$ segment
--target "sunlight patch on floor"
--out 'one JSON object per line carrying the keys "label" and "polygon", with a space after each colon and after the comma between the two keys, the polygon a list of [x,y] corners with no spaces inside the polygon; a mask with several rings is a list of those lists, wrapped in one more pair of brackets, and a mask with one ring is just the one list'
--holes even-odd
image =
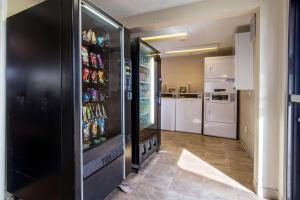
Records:
{"label": "sunlight patch on floor", "polygon": [[185,149],[184,148],[177,163],[178,166],[184,170],[197,174],[201,176],[215,181],[238,189],[249,193],[254,193],[248,189],[230,177],[223,173],[192,153]]}

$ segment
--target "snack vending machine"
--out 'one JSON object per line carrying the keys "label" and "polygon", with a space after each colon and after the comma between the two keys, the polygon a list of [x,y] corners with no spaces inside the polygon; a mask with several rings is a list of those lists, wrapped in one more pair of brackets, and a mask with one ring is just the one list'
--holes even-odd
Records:
{"label": "snack vending machine", "polygon": [[82,41],[81,45],[82,95],[82,140],[83,162],[83,193],[84,199],[98,199],[103,198],[122,181],[124,174],[123,157],[124,151],[122,127],[123,88],[122,69],[123,60],[122,51],[122,26],[93,5],[87,2],[82,2],[81,11],[81,25]]}
{"label": "snack vending machine", "polygon": [[161,123],[160,116],[161,94],[160,87],[161,89],[161,75],[160,52],[155,49],[143,41],[139,38],[134,38],[131,43],[132,70],[133,72],[133,85],[132,122],[133,134],[132,138],[133,142],[133,170],[138,171],[141,167],[142,163],[154,152],[159,150],[161,146]]}
{"label": "snack vending machine", "polygon": [[21,199],[71,199],[86,200],[103,199],[115,188],[120,184],[124,177],[124,91],[124,83],[123,26],[89,1],[53,0],[47,0],[8,18],[7,23],[7,118],[7,190],[15,197]]}

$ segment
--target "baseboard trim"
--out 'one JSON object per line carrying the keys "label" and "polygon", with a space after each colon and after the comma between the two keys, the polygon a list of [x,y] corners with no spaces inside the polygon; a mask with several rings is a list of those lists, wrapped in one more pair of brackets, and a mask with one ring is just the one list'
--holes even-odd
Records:
{"label": "baseboard trim", "polygon": [[247,154],[251,157],[249,153],[249,151],[247,147],[247,146],[244,141],[240,138],[240,142]]}
{"label": "baseboard trim", "polygon": [[279,193],[278,189],[276,189],[265,187],[258,187],[257,183],[255,179],[253,179],[253,186],[256,194],[261,198],[270,199],[270,200],[274,200],[283,199],[279,196],[281,196]]}
{"label": "baseboard trim", "polygon": [[253,184],[252,182],[254,190],[257,195],[257,183],[255,179],[253,177]]}
{"label": "baseboard trim", "polygon": [[240,138],[240,142],[244,149],[248,155],[252,160],[254,159],[252,155],[251,155],[249,150],[245,142]]}

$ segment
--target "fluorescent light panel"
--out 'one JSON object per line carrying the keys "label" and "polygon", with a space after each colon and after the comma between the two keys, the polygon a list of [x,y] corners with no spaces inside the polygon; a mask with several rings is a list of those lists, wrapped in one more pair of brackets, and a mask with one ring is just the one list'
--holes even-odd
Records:
{"label": "fluorescent light panel", "polygon": [[155,70],[154,61],[154,57],[151,57],[150,60],[150,66],[151,82],[151,94],[150,92],[151,97],[150,101],[151,105],[151,116],[150,120],[151,124],[154,124],[155,116],[154,118],[155,114],[155,107],[154,103],[155,95],[155,75],[154,68]]}
{"label": "fluorescent light panel", "polygon": [[115,23],[104,15],[96,11],[92,8],[84,4],[83,7],[85,8],[94,14],[102,19],[116,28],[119,29],[120,27]]}
{"label": "fluorescent light panel", "polygon": [[187,37],[188,35],[188,33],[187,32],[184,32],[180,33],[170,34],[155,36],[147,37],[143,37],[142,40],[147,41],[152,41],[163,40],[178,39],[182,38],[182,39]]}
{"label": "fluorescent light panel", "polygon": [[214,46],[212,47],[206,47],[202,48],[188,49],[183,50],[167,51],[164,53],[169,54],[183,53],[187,53],[200,52],[204,52],[218,50],[218,46]]}

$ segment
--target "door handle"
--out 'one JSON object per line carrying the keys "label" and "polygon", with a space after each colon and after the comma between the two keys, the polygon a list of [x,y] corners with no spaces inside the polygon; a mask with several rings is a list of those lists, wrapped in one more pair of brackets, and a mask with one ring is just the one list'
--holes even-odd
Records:
{"label": "door handle", "polygon": [[290,101],[294,103],[300,103],[300,95],[290,95]]}

